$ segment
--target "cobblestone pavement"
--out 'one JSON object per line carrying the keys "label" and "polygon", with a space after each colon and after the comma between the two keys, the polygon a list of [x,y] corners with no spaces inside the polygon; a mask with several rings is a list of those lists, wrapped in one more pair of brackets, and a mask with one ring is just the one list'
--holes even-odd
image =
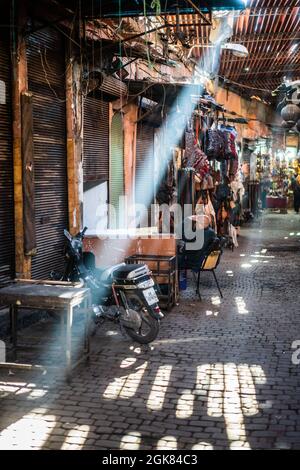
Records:
{"label": "cobblestone pavement", "polygon": [[77,369],[71,385],[66,385],[61,377],[14,371],[14,375],[8,375],[7,371],[0,371],[0,448],[87,449],[237,449],[300,448],[300,420],[299,407],[300,365],[292,365],[292,343],[300,337],[299,297],[300,239],[300,219],[299,215],[266,215],[262,222],[242,231],[239,248],[232,253],[226,250],[217,274],[225,297],[221,300],[208,272],[203,276],[202,303],[196,297],[191,279],[189,289],[183,294],[179,305],[162,320],[160,336],[150,348],[137,347],[115,330],[98,331],[93,340],[93,354],[90,364]]}

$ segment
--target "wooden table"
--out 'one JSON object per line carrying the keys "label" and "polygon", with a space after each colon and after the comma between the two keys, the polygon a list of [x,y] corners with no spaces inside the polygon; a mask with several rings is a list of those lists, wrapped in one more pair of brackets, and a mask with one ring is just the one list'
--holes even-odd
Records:
{"label": "wooden table", "polygon": [[[81,288],[63,285],[57,285],[49,283],[38,284],[24,281],[26,282],[14,282],[4,287],[0,288],[0,305],[8,305],[10,309],[11,333],[11,339],[14,355],[16,361],[17,343],[17,320],[19,308],[27,308],[49,310],[57,311],[61,316],[61,332],[62,346],[65,356],[65,370],[67,379],[70,380],[70,376],[72,369],[89,356],[90,348],[88,330],[88,323],[91,318],[91,309],[90,290],[87,288]],[[78,311],[85,314],[84,354],[74,365],[72,362],[72,338],[73,308],[83,303],[85,308]],[[6,363],[1,362],[0,367],[34,368],[48,368],[41,365],[23,364],[14,362],[10,363]],[[56,367],[61,368],[61,365]]]}

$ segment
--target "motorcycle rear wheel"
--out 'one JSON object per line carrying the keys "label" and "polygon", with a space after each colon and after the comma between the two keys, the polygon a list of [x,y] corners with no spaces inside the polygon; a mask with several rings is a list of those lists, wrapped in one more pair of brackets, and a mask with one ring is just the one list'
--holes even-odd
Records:
{"label": "motorcycle rear wheel", "polygon": [[138,313],[142,321],[141,327],[137,331],[124,325],[123,327],[126,332],[132,339],[141,344],[148,344],[155,340],[159,332],[159,320],[153,318],[148,309],[138,296],[130,294],[126,296],[129,307],[134,310]]}
{"label": "motorcycle rear wheel", "polygon": [[155,340],[158,334],[159,330],[159,320],[157,320],[150,315],[144,308],[143,311],[140,311],[139,314],[141,316],[142,322],[141,326],[137,332],[134,329],[123,326],[124,329],[130,338],[141,344],[149,344]]}

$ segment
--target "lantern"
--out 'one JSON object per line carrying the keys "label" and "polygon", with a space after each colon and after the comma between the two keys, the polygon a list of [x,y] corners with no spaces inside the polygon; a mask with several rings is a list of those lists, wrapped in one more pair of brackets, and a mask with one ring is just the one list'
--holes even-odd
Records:
{"label": "lantern", "polygon": [[289,121],[294,122],[294,125],[300,118],[300,109],[297,105],[293,104],[287,104],[281,111],[281,116],[284,121],[289,122]]}
{"label": "lantern", "polygon": [[285,129],[290,129],[294,127],[295,123],[294,121],[282,121],[281,123],[281,127],[283,127]]}

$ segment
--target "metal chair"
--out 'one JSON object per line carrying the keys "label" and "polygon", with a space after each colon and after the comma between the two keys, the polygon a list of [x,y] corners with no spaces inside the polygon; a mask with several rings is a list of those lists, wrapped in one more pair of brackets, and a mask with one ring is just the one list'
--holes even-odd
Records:
{"label": "metal chair", "polygon": [[196,294],[198,294],[200,299],[201,300],[202,300],[200,292],[200,278],[201,272],[208,271],[212,272],[219,292],[222,299],[223,295],[219,285],[215,270],[218,266],[220,262],[222,251],[221,249],[217,250],[214,250],[209,252],[206,256],[203,261],[200,269],[198,270],[193,270],[193,273],[198,273],[197,282]]}

